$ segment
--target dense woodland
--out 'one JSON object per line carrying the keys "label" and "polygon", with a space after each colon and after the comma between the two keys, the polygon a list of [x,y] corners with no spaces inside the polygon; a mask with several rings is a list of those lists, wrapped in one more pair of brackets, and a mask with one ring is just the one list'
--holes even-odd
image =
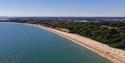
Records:
{"label": "dense woodland", "polygon": [[125,22],[71,22],[67,23],[58,23],[54,24],[50,23],[42,23],[42,25],[48,26],[54,28],[64,28],[69,30],[71,34],[72,33],[73,33],[88,37],[89,38],[96,40],[103,43],[107,44],[112,47],[123,49],[125,49]]}
{"label": "dense woodland", "polygon": [[[13,18],[15,19],[7,20],[7,22],[14,22],[27,23],[38,24],[53,28],[57,29],[58,27],[58,29],[61,28],[68,29],[70,33],[73,33],[81,35],[95,40],[99,41],[99,42],[107,44],[112,47],[123,49],[125,50],[125,21],[105,21],[93,22],[95,21],[91,22],[92,21],[88,22],[76,22],[72,20],[69,21],[63,20],[58,19],[60,20],[45,19],[41,20],[42,19],[26,19],[28,18],[22,19],[17,19]],[[2,21],[0,22],[4,22],[6,21]]]}

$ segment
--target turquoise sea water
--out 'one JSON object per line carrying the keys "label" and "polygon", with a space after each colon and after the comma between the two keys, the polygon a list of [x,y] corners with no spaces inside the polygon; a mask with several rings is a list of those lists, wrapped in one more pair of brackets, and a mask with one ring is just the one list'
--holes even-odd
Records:
{"label": "turquoise sea water", "polygon": [[110,63],[109,61],[83,47],[80,46],[70,41],[55,34],[39,28],[31,26],[24,25],[24,24],[6,23],[0,23],[0,63]]}

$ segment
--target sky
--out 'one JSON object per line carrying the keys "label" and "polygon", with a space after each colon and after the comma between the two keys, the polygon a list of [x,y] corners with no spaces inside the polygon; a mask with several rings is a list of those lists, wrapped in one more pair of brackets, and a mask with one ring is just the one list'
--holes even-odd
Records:
{"label": "sky", "polygon": [[104,17],[102,16],[111,17],[125,17],[125,0],[0,0],[0,16],[76,16],[93,17],[93,16],[100,17],[98,16]]}

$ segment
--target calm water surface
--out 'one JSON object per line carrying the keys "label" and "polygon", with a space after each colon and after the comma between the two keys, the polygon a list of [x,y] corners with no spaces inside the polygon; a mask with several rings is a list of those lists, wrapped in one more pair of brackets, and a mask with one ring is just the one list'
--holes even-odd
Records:
{"label": "calm water surface", "polygon": [[42,29],[42,30],[36,27],[24,25],[25,24],[9,23],[0,23],[0,63],[110,63],[109,61],[105,59],[94,53],[93,53],[85,48],[73,43],[73,42],[70,41],[57,35]]}

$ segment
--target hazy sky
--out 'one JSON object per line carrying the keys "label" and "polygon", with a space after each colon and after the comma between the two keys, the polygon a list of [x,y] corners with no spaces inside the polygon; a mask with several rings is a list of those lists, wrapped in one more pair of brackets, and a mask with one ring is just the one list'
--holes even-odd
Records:
{"label": "hazy sky", "polygon": [[124,16],[125,18],[125,0],[0,0],[0,16]]}

